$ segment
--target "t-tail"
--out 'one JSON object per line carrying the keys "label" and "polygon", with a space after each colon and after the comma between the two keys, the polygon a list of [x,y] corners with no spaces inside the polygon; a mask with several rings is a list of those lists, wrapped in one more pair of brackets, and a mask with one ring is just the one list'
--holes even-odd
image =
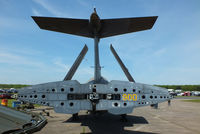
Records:
{"label": "t-tail", "polygon": [[95,8],[94,7],[94,12],[91,14],[90,19],[83,19],[63,18],[49,17],[45,17],[31,16],[41,29],[42,29],[59,32],[76,35],[86,37],[93,38],[94,40],[94,54],[95,52],[94,59],[94,83],[102,83],[101,68],[99,58],[99,47],[98,45],[101,38],[104,38],[128,33],[141,31],[151,29],[153,26],[157,18],[157,16],[145,17],[125,18],[107,19],[100,19],[100,18],[97,13]]}

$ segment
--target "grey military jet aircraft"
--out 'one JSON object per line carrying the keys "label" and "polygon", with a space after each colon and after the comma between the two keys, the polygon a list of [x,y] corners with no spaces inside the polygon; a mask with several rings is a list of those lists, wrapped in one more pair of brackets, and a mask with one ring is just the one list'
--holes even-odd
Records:
{"label": "grey military jet aircraft", "polygon": [[73,117],[77,116],[80,110],[87,110],[93,113],[101,111],[105,111],[117,115],[125,115],[132,112],[134,108],[144,106],[150,105],[156,108],[159,102],[170,101],[171,97],[167,90],[163,88],[140,83],[136,83],[132,76],[130,74],[118,55],[112,45],[110,45],[111,51],[121,67],[126,76],[128,81],[113,80],[109,82],[101,76],[101,68],[99,60],[99,40],[102,38],[134,32],[151,29],[153,26],[158,16],[146,17],[129,18],[109,19],[100,19],[97,13],[95,8],[94,11],[90,16],[90,20],[86,19],[57,18],[53,17],[32,17],[39,27],[42,29],[59,32],[81,36],[92,38],[94,38],[94,79],[85,84],[81,84],[76,80],[72,80],[72,78],[77,69],[88,50],[87,44],[86,44],[70,69],[63,81],[52,82],[43,84],[40,84],[28,87],[22,88],[19,92],[18,98],[22,101],[37,104],[54,107],[55,112],[60,113],[73,114]]}

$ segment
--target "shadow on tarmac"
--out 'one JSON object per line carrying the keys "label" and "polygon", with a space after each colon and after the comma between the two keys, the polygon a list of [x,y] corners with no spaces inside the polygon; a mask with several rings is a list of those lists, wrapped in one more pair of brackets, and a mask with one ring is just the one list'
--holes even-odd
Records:
{"label": "shadow on tarmac", "polygon": [[124,127],[131,127],[135,125],[133,124],[148,124],[148,122],[144,117],[127,115],[127,122],[125,122],[121,121],[121,116],[114,115],[107,113],[106,114],[100,115],[80,115],[78,119],[74,121],[73,119],[72,121],[72,117],[67,120],[64,122],[62,123],[81,123],[81,126],[88,126],[92,133],[83,133],[86,134],[155,134],[153,133],[137,131],[125,130]]}

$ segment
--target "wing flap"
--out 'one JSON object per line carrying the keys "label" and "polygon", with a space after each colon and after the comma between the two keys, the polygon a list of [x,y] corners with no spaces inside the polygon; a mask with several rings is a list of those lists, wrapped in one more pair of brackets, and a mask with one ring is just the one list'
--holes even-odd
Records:
{"label": "wing flap", "polygon": [[152,28],[157,18],[157,16],[153,16],[151,17],[145,17],[129,18],[111,19],[105,19],[101,20],[102,29],[101,30],[100,34],[100,38],[103,38],[116,35],[124,34],[134,32],[140,31],[147,30]]}
{"label": "wing flap", "polygon": [[85,19],[77,19],[65,18],[47,17],[42,17],[32,16],[32,17],[39,27],[42,29],[53,31],[65,33],[70,34],[82,36],[87,37],[92,37],[89,31],[89,20]]}

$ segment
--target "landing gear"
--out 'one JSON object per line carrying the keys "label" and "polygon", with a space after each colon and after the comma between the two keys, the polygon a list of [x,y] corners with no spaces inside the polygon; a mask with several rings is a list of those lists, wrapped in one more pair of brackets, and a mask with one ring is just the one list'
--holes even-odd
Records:
{"label": "landing gear", "polygon": [[76,113],[72,115],[72,120],[75,121],[79,119],[78,114],[79,113]]}
{"label": "landing gear", "polygon": [[127,122],[128,120],[127,119],[127,115],[125,114],[120,115],[121,117],[121,121],[123,122]]}
{"label": "landing gear", "polygon": [[41,111],[47,115],[45,116],[50,116],[50,113],[45,111],[45,109],[44,109]]}
{"label": "landing gear", "polygon": [[171,100],[168,100],[168,106],[172,105],[171,104]]}
{"label": "landing gear", "polygon": [[151,104],[150,106],[155,109],[158,109],[158,103],[154,104]]}

